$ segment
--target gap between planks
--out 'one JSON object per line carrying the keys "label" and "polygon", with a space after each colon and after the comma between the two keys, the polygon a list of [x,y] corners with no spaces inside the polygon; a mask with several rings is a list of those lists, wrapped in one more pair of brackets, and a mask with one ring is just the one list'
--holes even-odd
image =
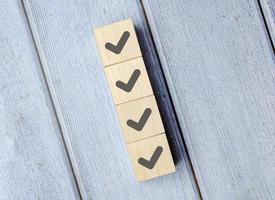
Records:
{"label": "gap between planks", "polygon": [[[272,29],[272,17],[267,14],[269,12],[266,7],[264,4],[268,2],[261,0],[257,0],[258,8],[260,9],[258,9],[262,18],[264,27],[266,29],[267,37],[269,41],[274,54],[275,54],[275,40],[273,33],[275,30]],[[270,24],[267,22],[270,21]],[[268,19],[269,17],[271,18],[269,19]],[[269,9],[271,9],[270,7]],[[275,28],[274,26],[273,28]]]}

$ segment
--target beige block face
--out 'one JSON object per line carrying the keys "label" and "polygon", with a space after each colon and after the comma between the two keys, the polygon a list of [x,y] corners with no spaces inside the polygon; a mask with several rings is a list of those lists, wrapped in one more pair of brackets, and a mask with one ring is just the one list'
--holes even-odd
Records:
{"label": "beige block face", "polygon": [[147,96],[152,95],[153,93],[149,79],[147,73],[142,57],[141,57],[121,63],[110,66],[105,68],[105,72],[112,94],[115,104],[119,104]]}
{"label": "beige block face", "polygon": [[101,57],[103,65],[106,66],[110,65],[131,59],[139,57],[142,55],[140,49],[132,21],[131,19],[122,21],[94,29],[94,34],[97,46],[99,50]]}
{"label": "beige block face", "polygon": [[160,134],[165,132],[161,118],[156,101],[154,96],[150,96],[145,98],[144,98],[133,101],[123,104],[119,105],[116,107],[119,119],[126,143],[130,143],[136,141],[150,137],[154,135]]}
{"label": "beige block face", "polygon": [[170,173],[175,172],[175,167],[167,140],[165,133],[160,135],[156,136],[143,140],[133,143],[127,145],[129,155],[136,177],[137,181],[142,181],[150,179]]}

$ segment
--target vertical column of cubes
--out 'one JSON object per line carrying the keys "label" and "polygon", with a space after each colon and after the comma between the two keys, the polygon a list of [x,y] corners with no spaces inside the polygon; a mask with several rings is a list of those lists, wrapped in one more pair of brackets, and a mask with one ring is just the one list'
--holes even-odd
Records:
{"label": "vertical column of cubes", "polygon": [[175,171],[175,168],[159,111],[142,56],[132,21],[129,19],[94,29],[94,34],[96,42],[101,58],[117,112],[127,147],[130,158],[137,180],[142,181],[170,173]]}

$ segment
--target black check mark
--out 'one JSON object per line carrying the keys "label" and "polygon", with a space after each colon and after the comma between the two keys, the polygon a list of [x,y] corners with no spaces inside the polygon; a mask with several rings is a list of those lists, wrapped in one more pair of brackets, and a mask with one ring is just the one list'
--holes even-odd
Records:
{"label": "black check mark", "polygon": [[130,119],[127,121],[127,125],[132,128],[138,131],[141,131],[146,123],[148,119],[149,118],[152,111],[150,108],[146,108],[141,117],[139,121],[137,122]]}
{"label": "black check mark", "polygon": [[109,43],[109,42],[105,44],[105,48],[116,54],[120,54],[127,41],[130,36],[130,33],[127,31],[125,31],[122,35],[120,39],[117,44],[118,45],[115,45],[111,43]]}
{"label": "black check mark", "polygon": [[153,154],[150,159],[151,160],[147,160],[142,157],[138,159],[138,163],[145,167],[149,169],[153,169],[158,160],[161,155],[163,151],[163,147],[159,146],[155,149],[155,150]]}
{"label": "black check mark", "polygon": [[142,72],[138,69],[135,69],[128,82],[129,83],[125,83],[121,81],[120,80],[116,82],[116,86],[121,89],[127,92],[130,92],[133,88],[141,73]]}

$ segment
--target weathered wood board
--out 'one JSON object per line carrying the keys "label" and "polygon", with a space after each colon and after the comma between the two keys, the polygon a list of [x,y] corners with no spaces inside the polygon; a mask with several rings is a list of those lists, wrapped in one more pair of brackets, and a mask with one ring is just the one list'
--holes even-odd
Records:
{"label": "weathered wood board", "polygon": [[[72,161],[83,199],[146,199],[150,200],[185,199],[199,199],[195,182],[193,180],[193,175],[188,162],[181,136],[162,74],[155,52],[141,7],[140,2],[126,0],[118,1],[100,0],[92,1],[88,0],[74,1],[25,1],[24,2],[34,35],[35,39],[45,72],[64,135],[70,153],[73,157]],[[149,181],[141,184],[136,182],[128,157],[126,148],[120,128],[119,123],[108,86],[96,47],[92,32],[93,28],[121,20],[132,17],[135,26],[149,76],[152,80],[152,86],[158,101],[160,111],[163,116],[166,132],[176,163],[176,173]]]}
{"label": "weathered wood board", "polygon": [[177,0],[173,1],[144,0],[145,9],[156,45],[180,123],[202,195],[204,199],[275,199],[275,79],[275,72],[274,55],[258,6],[257,1],[228,0],[218,1],[211,0],[207,1],[196,0],[190,1]]}
{"label": "weathered wood board", "polygon": [[59,200],[62,199],[79,199],[75,183],[54,112],[38,58],[21,1],[0,1],[0,146],[0,200],[16,200],[45,199]]}
{"label": "weathered wood board", "polygon": [[[171,1],[143,0],[145,13],[150,25],[155,44],[152,43],[140,0],[117,0],[43,1],[23,0],[23,5],[19,0],[0,1],[0,145],[0,199],[101,199],[166,199],[200,199],[183,141],[185,139],[203,199],[268,199],[275,199],[275,102],[274,25],[274,1],[270,0],[225,0],[221,1],[179,0]],[[136,182],[128,158],[118,118],[116,114],[92,33],[92,28],[122,20],[128,18],[133,18],[145,63],[162,117],[169,142],[176,163],[177,173],[140,184]],[[172,97],[174,109],[169,96],[170,92]],[[159,54],[155,53],[154,44],[157,48]],[[29,28],[26,18],[31,22]],[[174,107],[178,117],[175,118]]]}

